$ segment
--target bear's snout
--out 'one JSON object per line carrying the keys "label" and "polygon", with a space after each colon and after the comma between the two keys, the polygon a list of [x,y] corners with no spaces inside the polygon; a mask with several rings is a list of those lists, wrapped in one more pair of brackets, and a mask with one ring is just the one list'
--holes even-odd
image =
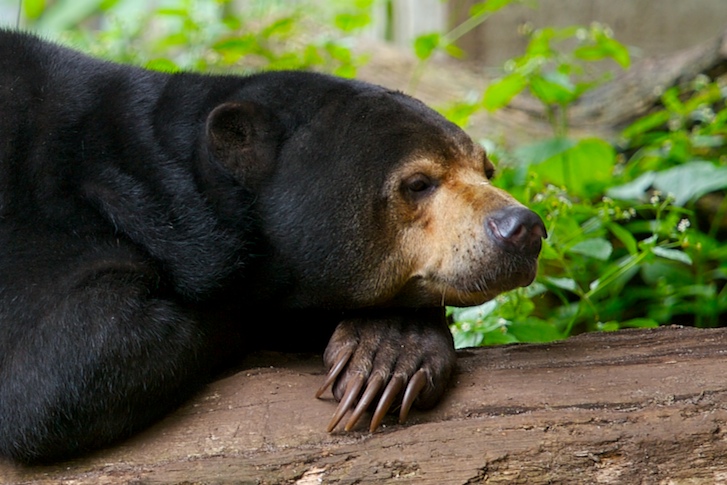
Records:
{"label": "bear's snout", "polygon": [[534,212],[522,206],[512,205],[498,210],[485,219],[485,224],[488,232],[494,242],[501,248],[508,251],[516,251],[528,255],[537,256],[541,249],[542,239],[547,237],[547,232],[541,218]]}

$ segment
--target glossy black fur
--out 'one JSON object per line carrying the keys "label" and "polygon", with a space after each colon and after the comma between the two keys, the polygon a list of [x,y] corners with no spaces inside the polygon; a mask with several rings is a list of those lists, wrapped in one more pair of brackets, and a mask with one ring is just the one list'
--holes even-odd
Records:
{"label": "glossy black fur", "polygon": [[[417,101],[375,86],[311,73],[279,72],[246,77],[159,73],[98,60],[28,35],[0,29],[0,455],[23,462],[56,460],[101,447],[138,431],[171,410],[247,349],[288,338],[298,350],[307,339],[322,347],[342,311],[369,306],[363,273],[376,270],[376,260],[394,241],[390,229],[378,232],[376,217],[383,200],[379,191],[393,164],[412,149],[412,133],[423,147],[437,138],[435,131],[452,129]],[[317,307],[325,311],[312,328],[308,312]],[[370,215],[355,219],[360,206]]]}

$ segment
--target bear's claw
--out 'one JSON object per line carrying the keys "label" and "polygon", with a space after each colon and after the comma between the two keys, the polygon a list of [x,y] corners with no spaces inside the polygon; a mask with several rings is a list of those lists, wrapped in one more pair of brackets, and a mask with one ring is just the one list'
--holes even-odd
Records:
{"label": "bear's claw", "polygon": [[438,401],[445,388],[455,361],[455,355],[452,340],[441,312],[421,311],[410,314],[368,319],[363,318],[348,320],[339,325],[331,340],[324,356],[325,362],[330,369],[323,384],[315,395],[319,398],[329,387],[340,402],[327,427],[328,432],[332,432],[350,410],[351,414],[343,428],[347,431],[353,429],[366,411],[378,400],[369,428],[371,432],[375,431],[391,409],[399,408],[399,422],[404,423],[414,403],[421,408],[431,407]]}

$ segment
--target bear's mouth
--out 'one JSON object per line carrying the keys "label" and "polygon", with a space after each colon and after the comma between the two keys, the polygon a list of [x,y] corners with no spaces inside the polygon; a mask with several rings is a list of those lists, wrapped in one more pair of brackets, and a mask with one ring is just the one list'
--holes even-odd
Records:
{"label": "bear's mouth", "polygon": [[466,285],[452,284],[445,282],[441,291],[442,300],[446,306],[472,306],[479,305],[494,298],[504,292],[512,290],[519,287],[525,287],[529,285],[534,281],[537,271],[537,262],[527,269],[521,269],[511,272],[507,278],[500,278],[492,279],[484,278]]}
{"label": "bear's mouth", "polygon": [[492,268],[478,272],[472,270],[465,273],[448,277],[438,274],[417,275],[410,279],[395,298],[397,304],[412,305],[458,306],[462,307],[479,305],[494,298],[501,293],[520,287],[529,286],[534,280],[537,273],[537,257],[529,261],[513,266],[504,266]]}

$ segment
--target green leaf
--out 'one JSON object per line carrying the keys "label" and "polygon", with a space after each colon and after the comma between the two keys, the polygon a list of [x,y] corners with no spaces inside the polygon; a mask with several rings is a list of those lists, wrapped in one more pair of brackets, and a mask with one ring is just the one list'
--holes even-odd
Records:
{"label": "green leaf", "polygon": [[180,67],[170,59],[162,58],[158,58],[150,61],[146,64],[146,68],[149,69],[162,72],[168,72],[168,73],[180,71]]}
{"label": "green leaf", "polygon": [[489,315],[497,308],[498,304],[496,300],[491,300],[477,306],[462,308],[453,308],[452,311],[453,320],[457,322],[475,322],[483,320],[487,316]]}
{"label": "green leaf", "polygon": [[549,283],[558,288],[573,292],[577,292],[578,288],[576,281],[571,278],[554,277],[550,276],[546,276],[544,279]]}
{"label": "green leaf", "polygon": [[636,179],[626,184],[609,188],[607,192],[610,197],[623,200],[645,200],[649,190],[653,188],[658,190],[665,194],[674,196],[674,205],[682,206],[710,192],[727,188],[727,167],[721,167],[705,161],[693,161],[659,172],[646,172]]}
{"label": "green leaf", "polygon": [[622,200],[638,200],[643,199],[644,195],[652,186],[655,176],[655,172],[646,172],[632,181],[618,186],[608,188],[606,194],[612,198]]}
{"label": "green leaf", "polygon": [[627,69],[630,65],[630,56],[628,50],[624,45],[617,41],[607,37],[601,36],[598,40],[596,44],[584,45],[579,47],[574,50],[575,57],[587,61],[598,61],[606,58],[610,58],[617,62],[622,68]]}
{"label": "green leaf", "polygon": [[654,187],[666,194],[671,194],[675,196],[674,204],[681,206],[710,192],[727,188],[727,167],[718,167],[707,161],[695,161],[683,165],[677,166],[665,171],[657,173],[653,183]]}
{"label": "green leaf", "polygon": [[576,87],[567,75],[557,72],[551,72],[544,75],[534,75],[530,80],[530,89],[534,95],[544,103],[548,105],[564,105],[573,102],[576,97]]}
{"label": "green leaf", "polygon": [[528,145],[523,146],[515,150],[514,154],[516,158],[526,165],[536,165],[542,163],[559,155],[576,146],[577,142],[568,138],[551,138],[543,141]]}
{"label": "green leaf", "polygon": [[344,32],[350,33],[365,27],[371,23],[371,17],[366,13],[341,13],[335,16],[334,22],[337,28]]}
{"label": "green leaf", "polygon": [[637,254],[638,250],[637,241],[631,232],[630,232],[622,226],[615,223],[609,223],[605,225],[611,233],[624,244],[624,246],[631,255]]}
{"label": "green leaf", "polygon": [[671,260],[662,258],[656,258],[649,262],[644,264],[640,269],[640,275],[642,279],[647,285],[656,286],[663,282],[678,282],[682,285],[688,285],[694,283],[694,276],[691,270],[691,267],[684,264],[680,264]]}
{"label": "green leaf", "polygon": [[598,322],[596,326],[596,328],[600,331],[607,332],[611,332],[616,331],[620,329],[620,325],[618,322],[612,321],[608,321],[610,322]]}
{"label": "green leaf", "polygon": [[626,128],[624,130],[622,134],[625,138],[629,139],[664,125],[669,121],[670,115],[667,111],[661,110],[643,117],[637,120]]}
{"label": "green leaf", "polygon": [[431,33],[422,35],[416,38],[414,42],[414,47],[415,53],[420,60],[425,60],[431,57],[434,51],[440,46],[441,40],[441,34],[437,33]]}
{"label": "green leaf", "polygon": [[684,263],[684,264],[691,265],[693,264],[691,257],[683,251],[674,249],[670,249],[658,246],[652,247],[652,252],[656,255],[663,258]]}
{"label": "green leaf", "polygon": [[261,30],[259,35],[265,38],[280,37],[284,37],[291,33],[295,28],[297,24],[297,18],[294,16],[285,16],[274,21]]}
{"label": "green leaf", "polygon": [[501,327],[501,328],[484,334],[483,339],[480,345],[485,346],[502,345],[521,342],[515,336],[508,332],[506,327]]}
{"label": "green leaf", "polygon": [[461,59],[465,57],[465,51],[453,43],[448,43],[443,46],[443,50],[450,56],[456,59]]}
{"label": "green leaf", "polygon": [[563,339],[565,337],[562,332],[551,323],[535,318],[529,318],[525,320],[513,322],[508,326],[508,332],[520,342],[524,342],[545,343]]}
{"label": "green leaf", "polygon": [[604,41],[605,45],[610,52],[610,56],[624,69],[628,69],[630,66],[630,55],[626,46],[617,41],[613,39],[608,39]]}
{"label": "green leaf", "polygon": [[613,248],[610,242],[602,238],[592,238],[580,242],[571,247],[567,252],[579,254],[596,259],[604,261],[608,260],[612,253]]}
{"label": "green leaf", "polygon": [[494,111],[503,107],[509,103],[515,96],[524,90],[527,85],[527,81],[524,76],[518,73],[512,73],[490,84],[485,91],[483,99],[483,106],[490,111]]}
{"label": "green leaf", "polygon": [[[612,179],[612,174],[615,163],[615,152],[612,146],[604,140],[593,138],[588,138],[579,141],[569,148],[547,159],[538,165],[532,168],[532,171],[540,175],[543,180],[557,186],[565,187],[568,193],[580,197],[590,198],[599,193]],[[567,146],[566,142],[563,147]]]}
{"label": "green leaf", "polygon": [[46,7],[46,0],[24,0],[22,4],[24,15],[29,19],[34,20],[40,17],[44,11]]}
{"label": "green leaf", "polygon": [[459,349],[471,347],[476,347],[481,345],[485,336],[482,333],[470,331],[466,332],[455,330],[453,331],[454,343],[455,349]]}
{"label": "green leaf", "polygon": [[513,2],[513,0],[486,0],[486,1],[474,4],[470,9],[470,17],[475,17],[494,13],[503,8],[507,6]]}

